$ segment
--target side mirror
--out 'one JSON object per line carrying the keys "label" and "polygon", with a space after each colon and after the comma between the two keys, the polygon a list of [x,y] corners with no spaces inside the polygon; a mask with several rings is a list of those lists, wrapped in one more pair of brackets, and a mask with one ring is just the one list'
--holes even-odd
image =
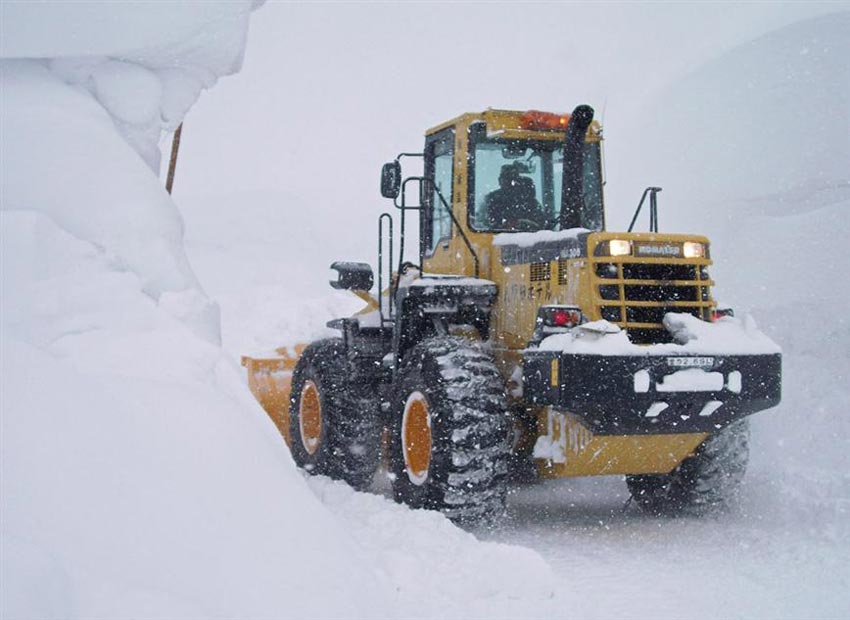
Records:
{"label": "side mirror", "polygon": [[398,197],[401,186],[401,165],[397,160],[383,165],[381,176],[381,195],[386,198],[394,199]]}
{"label": "side mirror", "polygon": [[365,263],[347,262],[334,262],[330,267],[338,272],[338,280],[329,282],[331,286],[336,289],[369,291],[373,285],[373,272],[371,266]]}

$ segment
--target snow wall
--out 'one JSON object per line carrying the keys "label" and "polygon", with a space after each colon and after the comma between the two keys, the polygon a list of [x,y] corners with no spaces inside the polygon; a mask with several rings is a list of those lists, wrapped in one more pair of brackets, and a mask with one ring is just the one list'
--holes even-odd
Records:
{"label": "snow wall", "polygon": [[[202,90],[240,67],[252,2],[222,3],[3,3],[0,17],[1,169],[0,421],[2,434],[2,548],[0,552],[0,616],[5,618],[136,617],[327,617],[472,615],[515,616],[551,594],[554,584],[548,568],[533,551],[479,542],[438,515],[413,511],[321,479],[306,485],[274,428],[247,391],[239,367],[220,350],[217,306],[203,292],[186,256],[181,215],[158,181],[160,131],[175,129]],[[316,497],[336,507],[334,517]]]}
{"label": "snow wall", "polygon": [[[850,291],[844,275],[850,265],[847,242],[850,237],[850,12],[807,19],[770,33],[731,50],[669,85],[650,105],[635,114],[632,133],[621,137],[627,144],[607,164],[618,190],[608,196],[615,226],[625,226],[645,185],[660,185],[659,220],[662,231],[705,233],[712,239],[713,277],[718,283],[714,296],[742,313],[751,312],[768,335],[784,348],[783,402],[778,409],[754,416],[751,475],[760,475],[786,500],[782,505],[807,511],[821,522],[841,522],[850,492],[850,419],[846,414],[850,367],[850,323],[843,309],[850,305]],[[645,215],[636,229],[646,230]]]}

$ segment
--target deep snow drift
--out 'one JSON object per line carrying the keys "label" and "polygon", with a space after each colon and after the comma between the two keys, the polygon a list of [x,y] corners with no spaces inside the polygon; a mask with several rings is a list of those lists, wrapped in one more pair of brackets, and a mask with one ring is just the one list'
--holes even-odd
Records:
{"label": "deep snow drift", "polygon": [[788,485],[805,495],[821,493],[834,499],[831,510],[846,510],[850,495],[850,418],[844,413],[850,379],[850,322],[840,309],[850,305],[850,291],[841,275],[850,263],[846,250],[850,227],[850,12],[797,23],[738,47],[673,84],[640,115],[644,120],[627,139],[632,148],[608,166],[634,162],[638,168],[628,179],[664,185],[659,207],[662,230],[705,232],[712,240],[713,276],[719,283],[714,295],[743,312],[752,312],[761,328],[781,346],[785,355],[783,403],[779,410],[755,417],[753,472],[775,480],[790,477]]}
{"label": "deep snow drift", "polygon": [[533,551],[478,541],[437,514],[417,513],[327,481],[303,481],[275,429],[248,392],[236,361],[219,347],[217,307],[205,296],[184,252],[181,216],[155,176],[159,156],[151,150],[161,130],[175,127],[201,89],[239,66],[251,3],[39,5],[2,4],[0,191],[0,285],[0,486],[2,490],[2,541],[0,551],[0,616],[5,618],[134,617],[334,617],[451,615],[517,616],[550,597],[555,585],[548,567]]}

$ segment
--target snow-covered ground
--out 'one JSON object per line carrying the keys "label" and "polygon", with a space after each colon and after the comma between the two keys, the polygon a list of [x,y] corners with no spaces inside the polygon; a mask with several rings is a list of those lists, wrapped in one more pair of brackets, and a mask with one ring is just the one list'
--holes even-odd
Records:
{"label": "snow-covered ground", "polygon": [[[518,489],[510,496],[509,519],[498,529],[471,533],[460,531],[437,513],[416,512],[392,503],[379,479],[372,495],[323,479],[306,479],[296,469],[272,424],[246,391],[238,355],[294,341],[306,341],[325,332],[325,320],[360,308],[352,296],[329,290],[331,259],[374,260],[380,161],[415,146],[419,128],[440,121],[448,101],[432,100],[433,108],[367,93],[382,113],[340,104],[322,73],[338,62],[354,81],[366,65],[378,90],[406,75],[398,57],[369,55],[388,26],[344,6],[324,15],[319,7],[266,6],[253,17],[258,47],[249,42],[246,70],[261,73],[253,99],[225,107],[221,122],[203,125],[220,90],[226,94],[227,80],[198,103],[199,117],[188,116],[174,202],[156,182],[157,155],[150,147],[161,128],[173,128],[203,86],[239,67],[251,3],[109,3],[63,48],[62,37],[43,36],[74,17],[73,11],[29,30],[8,31],[9,8],[26,4],[3,3],[2,142],[0,142],[0,617],[846,617],[850,615],[850,419],[845,415],[850,373],[850,332],[843,311],[850,303],[841,275],[849,263],[842,249],[850,232],[846,189],[850,32],[846,15],[804,22],[732,50],[730,41],[752,39],[739,19],[708,56],[717,60],[669,84],[662,102],[634,112],[648,122],[607,165],[613,190],[618,175],[629,175],[626,161],[651,162],[680,171],[682,191],[665,181],[660,220],[712,233],[722,299],[754,313],[761,327],[785,349],[785,388],[781,407],[754,417],[751,468],[735,512],[703,520],[653,519],[625,506],[627,496],[622,479],[552,481]],[[673,121],[677,131],[651,153],[654,124],[708,94],[739,91],[757,75],[766,94],[735,147],[708,178],[676,155],[686,150],[701,164],[698,148],[717,138],[714,125],[690,127],[686,111]],[[308,46],[318,31],[298,25],[299,10],[319,20],[336,43],[352,35],[357,53],[276,54],[283,39]],[[791,109],[818,110],[817,150],[803,157],[797,141],[807,132],[776,133]],[[538,77],[521,73],[532,62],[515,45],[493,51],[521,77],[527,107],[547,107],[533,100]],[[451,94],[451,104],[478,108],[501,102],[479,99],[506,89],[483,62],[475,96]],[[431,24],[407,35],[423,37],[445,24],[430,8],[392,8],[384,16]],[[500,7],[485,15],[496,26],[509,10],[516,24],[537,23],[535,15]],[[792,22],[800,7],[764,14],[774,28]],[[458,25],[479,23],[472,6],[461,7]],[[442,63],[457,56],[451,45],[434,51]],[[628,20],[609,15],[626,41]],[[781,184],[761,169],[781,164]],[[164,66],[188,67],[177,82]],[[629,217],[614,191],[613,212]],[[546,90],[541,97],[563,102],[565,94]],[[20,59],[62,56],[62,63]],[[631,173],[628,183],[657,182]],[[590,69],[578,70],[578,78],[594,79]],[[753,193],[748,177],[764,180]],[[744,179],[743,183],[719,184],[718,179]]]}

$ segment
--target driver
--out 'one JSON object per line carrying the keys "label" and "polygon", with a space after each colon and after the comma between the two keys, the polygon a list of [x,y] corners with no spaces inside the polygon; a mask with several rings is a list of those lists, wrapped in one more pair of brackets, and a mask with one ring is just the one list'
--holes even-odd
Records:
{"label": "driver", "polygon": [[518,231],[535,231],[545,227],[547,219],[540,204],[536,198],[535,188],[532,179],[520,173],[526,171],[521,163],[516,162],[502,166],[499,178],[499,189],[489,193],[485,198],[483,206],[483,213],[486,221],[491,228],[499,230]]}

